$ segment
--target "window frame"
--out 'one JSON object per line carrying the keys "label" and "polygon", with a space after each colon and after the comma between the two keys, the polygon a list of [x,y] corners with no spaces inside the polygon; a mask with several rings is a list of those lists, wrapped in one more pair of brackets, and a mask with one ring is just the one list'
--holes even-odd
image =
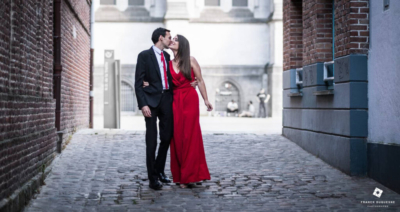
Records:
{"label": "window frame", "polygon": [[211,8],[209,7],[214,8],[212,7],[216,8],[221,7],[221,0],[218,0],[218,5],[206,5],[206,1],[208,0],[205,0],[204,3],[204,7]]}
{"label": "window frame", "polygon": [[101,3],[102,0],[100,0],[99,4],[100,3],[100,6],[116,6],[117,4],[117,0],[113,0],[114,3],[112,4],[107,4]]}
{"label": "window frame", "polygon": [[245,0],[247,1],[247,5],[245,6],[234,6],[233,3],[234,0],[232,0],[232,7],[235,8],[245,8],[249,7],[249,0]]}
{"label": "window frame", "polygon": [[135,5],[131,4],[133,5],[130,4],[130,0],[128,0],[128,6],[131,7],[145,7],[146,2],[144,1],[146,0],[143,0],[143,4],[141,5]]}

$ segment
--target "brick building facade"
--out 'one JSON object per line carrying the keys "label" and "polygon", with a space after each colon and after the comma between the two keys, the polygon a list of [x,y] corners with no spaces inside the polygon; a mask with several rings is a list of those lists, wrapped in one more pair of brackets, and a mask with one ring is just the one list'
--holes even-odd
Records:
{"label": "brick building facade", "polygon": [[[13,211],[20,209],[29,198],[38,185],[37,178],[51,162],[55,155],[57,139],[57,131],[64,131],[64,142],[75,130],[89,126],[89,89],[90,43],[90,0],[47,0],[35,1],[7,0],[0,2],[0,143],[0,209]],[[55,92],[55,55],[57,51],[61,53],[61,89],[59,130],[56,126],[56,112],[57,96]],[[61,18],[60,33],[61,48],[57,50],[54,41],[57,36],[53,37],[56,27],[55,16],[57,3],[61,5],[59,12]]]}
{"label": "brick building facade", "polygon": [[[284,0],[284,8],[283,21],[284,26],[283,123],[283,135],[290,139],[306,150],[333,166],[350,175],[369,176],[395,191],[400,192],[398,165],[394,161],[399,158],[395,152],[399,150],[399,142],[395,135],[399,135],[394,128],[400,126],[397,112],[392,110],[394,104],[400,102],[394,96],[398,95],[395,91],[396,83],[388,79],[398,79],[397,70],[399,66],[397,60],[393,59],[400,46],[398,40],[400,30],[380,26],[384,22],[395,23],[399,16],[400,3],[395,2],[389,7],[390,1],[346,0]],[[371,39],[374,39],[375,51],[370,47]],[[375,35],[371,36],[371,26],[375,28]],[[380,126],[386,125],[384,134]],[[370,7],[371,2],[375,3],[375,7]],[[369,24],[380,20],[379,24]]]}
{"label": "brick building facade", "polygon": [[61,5],[62,11],[61,17],[62,29],[61,53],[62,57],[62,90],[61,102],[62,106],[61,117],[61,128],[65,133],[64,139],[66,139],[72,131],[75,131],[83,127],[88,127],[89,121],[89,103],[88,99],[89,95],[89,80],[90,58],[90,5],[89,1],[83,0],[63,0]]}
{"label": "brick building facade", "polygon": [[[352,54],[368,54],[368,44],[369,28],[368,13],[369,13],[368,0],[353,1],[347,0],[302,0],[292,0],[284,2],[284,70],[302,67],[313,63],[333,61],[333,47],[334,49],[334,57],[336,58]],[[333,26],[334,24],[334,45],[332,41],[333,37]]]}

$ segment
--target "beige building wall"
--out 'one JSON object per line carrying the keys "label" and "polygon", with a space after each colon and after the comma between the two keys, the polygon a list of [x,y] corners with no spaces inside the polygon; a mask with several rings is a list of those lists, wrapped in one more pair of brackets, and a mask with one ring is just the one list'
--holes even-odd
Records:
{"label": "beige building wall", "polygon": [[[152,46],[151,35],[154,29],[158,27],[164,27],[171,30],[172,35],[181,34],[188,38],[191,45],[191,54],[196,57],[202,68],[211,103],[218,104],[219,100],[217,90],[227,82],[232,83],[239,94],[240,110],[246,110],[248,100],[253,101],[258,111],[258,101],[256,95],[262,87],[273,96],[268,104],[269,116],[280,116],[282,111],[281,96],[281,83],[282,55],[282,22],[277,13],[273,13],[274,8],[282,9],[280,1],[272,5],[272,1],[254,0],[249,0],[246,7],[232,7],[232,0],[222,0],[219,7],[204,6],[204,0],[145,0],[145,5],[138,7],[128,6],[128,0],[117,0],[115,5],[100,6],[100,0],[94,0],[96,14],[94,46],[95,50],[95,114],[102,114],[102,76],[104,59],[104,50],[111,49],[115,51],[115,58],[120,59],[128,81],[134,82],[134,69],[138,53]],[[203,115],[207,114],[203,101],[200,101],[200,108]],[[279,86],[278,90],[273,88]]]}

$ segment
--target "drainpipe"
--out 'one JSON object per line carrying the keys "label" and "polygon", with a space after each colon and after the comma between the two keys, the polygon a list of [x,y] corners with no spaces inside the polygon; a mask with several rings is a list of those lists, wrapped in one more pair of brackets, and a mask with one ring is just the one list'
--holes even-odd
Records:
{"label": "drainpipe", "polygon": [[335,58],[335,3],[334,5],[335,0],[332,0],[332,59],[334,62]]}
{"label": "drainpipe", "polygon": [[[332,61],[335,61],[335,3],[334,5],[335,0],[332,0]],[[333,75],[334,77],[334,64],[333,62],[332,69]]]}
{"label": "drainpipe", "polygon": [[62,138],[63,133],[60,129],[61,125],[61,79],[62,75],[61,54],[61,0],[54,0],[54,33],[53,37],[54,45],[54,52],[53,75],[54,84],[53,91],[53,96],[56,101],[56,110],[55,125],[57,129],[58,138],[57,141],[57,147],[59,154],[61,151]]}
{"label": "drainpipe", "polygon": [[94,33],[94,4],[92,0],[91,2],[91,26],[90,24],[91,31],[90,35],[91,39],[90,59],[90,86],[89,101],[90,105],[89,110],[89,128],[93,128],[93,96],[94,98],[93,91],[93,63],[94,57],[93,59],[94,53],[93,37]]}
{"label": "drainpipe", "polygon": [[56,100],[56,116],[55,125],[58,131],[60,131],[61,99],[61,76],[62,71],[61,58],[61,0],[54,0],[54,38],[53,36],[54,42],[54,67],[53,65],[54,70],[53,74],[54,82],[54,97]]}

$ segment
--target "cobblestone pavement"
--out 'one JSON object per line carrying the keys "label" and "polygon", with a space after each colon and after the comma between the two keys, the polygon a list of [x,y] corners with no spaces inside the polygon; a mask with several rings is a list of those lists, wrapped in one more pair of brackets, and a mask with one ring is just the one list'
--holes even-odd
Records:
{"label": "cobblestone pavement", "polygon": [[[57,157],[53,163],[51,172],[45,180],[45,184],[24,211],[149,211],[293,211],[365,211],[388,210],[395,211],[399,209],[400,195],[371,179],[350,177],[323,162],[280,135],[233,134],[205,134],[204,139],[206,155],[211,175],[211,180],[187,189],[181,189],[176,184],[165,185],[161,191],[154,191],[149,188],[146,174],[144,132],[113,130],[83,130],[74,135],[72,140],[62,154]],[[395,204],[369,204],[365,204],[360,201],[379,201],[395,201]],[[378,198],[372,195],[376,187],[383,190],[382,196]],[[168,158],[166,173],[170,175],[169,162]]]}

